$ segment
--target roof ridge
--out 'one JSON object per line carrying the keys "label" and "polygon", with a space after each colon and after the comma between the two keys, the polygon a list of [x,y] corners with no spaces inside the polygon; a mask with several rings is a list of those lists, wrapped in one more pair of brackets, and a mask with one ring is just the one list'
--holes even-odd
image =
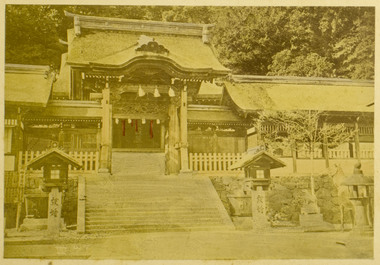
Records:
{"label": "roof ridge", "polygon": [[76,36],[81,34],[81,28],[105,30],[129,31],[136,32],[161,33],[179,35],[184,35],[201,36],[206,44],[209,42],[210,34],[210,30],[215,24],[197,24],[193,23],[171,22],[162,21],[142,20],[120,18],[106,17],[92,16],[76,14],[64,11],[66,16],[74,18],[74,28]]}
{"label": "roof ridge", "polygon": [[5,64],[5,72],[28,72],[36,74],[39,73],[45,75],[50,71],[50,66],[46,65],[36,65],[18,64]]}
{"label": "roof ridge", "polygon": [[157,24],[155,23],[161,24],[174,25],[187,27],[188,26],[197,26],[202,27],[206,26],[209,27],[213,27],[216,25],[212,24],[195,23],[175,22],[166,21],[148,20],[130,19],[126,18],[108,17],[97,16],[93,16],[78,14],[72,13],[67,11],[63,11],[67,17],[78,17],[84,19],[101,20],[117,21],[122,22],[131,22],[142,23],[146,23],[151,24],[149,23]]}
{"label": "roof ridge", "polygon": [[309,77],[287,76],[271,76],[249,75],[231,75],[231,81],[238,83],[282,83],[305,84],[310,84],[333,85],[353,85],[351,86],[359,85],[374,86],[374,80],[358,80],[342,78],[335,78],[313,77]]}

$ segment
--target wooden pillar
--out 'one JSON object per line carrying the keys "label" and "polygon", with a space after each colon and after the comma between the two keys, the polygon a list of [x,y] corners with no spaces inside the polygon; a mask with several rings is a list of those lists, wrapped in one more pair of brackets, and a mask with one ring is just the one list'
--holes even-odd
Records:
{"label": "wooden pillar", "polygon": [[110,172],[110,166],[111,136],[111,125],[110,110],[111,112],[110,103],[110,92],[108,80],[107,79],[106,86],[102,92],[103,96],[102,103],[101,101],[102,107],[102,120],[101,141],[100,164],[99,172]]}
{"label": "wooden pillar", "polygon": [[101,127],[101,123],[98,123],[97,133],[96,140],[96,147],[97,151],[100,151],[101,149],[101,138],[102,132],[101,134],[102,130]]}
{"label": "wooden pillar", "polygon": [[361,161],[360,148],[359,131],[359,124],[358,126],[359,117],[358,117],[355,122],[355,135],[354,140],[355,138],[355,151],[356,157],[359,162]]}
{"label": "wooden pillar", "polygon": [[187,136],[188,132],[187,127],[187,86],[186,83],[181,91],[181,96],[180,117],[180,135],[181,141],[180,145],[181,167],[181,172],[189,172],[188,149],[188,143]]}
{"label": "wooden pillar", "polygon": [[160,138],[161,136],[160,148],[163,149],[165,148],[165,140],[166,128],[164,123],[162,121],[161,124],[161,134]]}
{"label": "wooden pillar", "polygon": [[172,101],[169,106],[169,119],[168,138],[167,147],[168,145],[167,151],[165,147],[166,165],[166,172],[169,174],[177,174],[179,171],[180,166],[179,163],[179,154],[178,150],[179,136],[179,126],[178,121],[177,108],[175,104],[174,99],[172,99]]}
{"label": "wooden pillar", "polygon": [[[323,140],[323,145],[322,145],[324,157],[325,159],[325,167],[328,168],[329,168],[329,159],[328,144],[326,135],[324,135]],[[322,125],[325,126],[325,123]]]}
{"label": "wooden pillar", "polygon": [[15,171],[19,169],[16,167],[19,163],[19,159],[20,161],[21,157],[19,157],[20,151],[24,150],[24,134],[22,122],[22,115],[21,111],[22,111],[20,107],[18,107],[17,110],[17,124],[12,131],[13,137],[15,140],[11,139],[11,153],[16,155],[15,156]]}

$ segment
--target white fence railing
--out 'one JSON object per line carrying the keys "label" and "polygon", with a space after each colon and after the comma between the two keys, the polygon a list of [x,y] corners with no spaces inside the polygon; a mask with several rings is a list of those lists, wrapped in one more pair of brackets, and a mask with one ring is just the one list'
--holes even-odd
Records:
{"label": "white fence railing", "polygon": [[239,153],[189,153],[189,164],[190,170],[201,172],[209,172],[226,171],[230,171],[229,167],[234,163],[241,159],[243,154]]}
{"label": "white fence railing", "polygon": [[364,159],[373,159],[374,157],[374,150],[360,150],[360,155],[361,155],[360,157]]}
{"label": "white fence railing", "polygon": [[[229,166],[236,162],[242,158],[243,154],[239,153],[189,153],[189,166],[190,170],[201,172],[211,172],[230,171]],[[334,159],[354,159],[350,155],[350,150],[329,150],[329,158]],[[361,150],[361,159],[373,159],[374,155],[374,150]],[[305,150],[298,153],[298,158],[309,158],[309,152]],[[316,150],[313,158],[319,159],[323,159],[322,150]]]}
{"label": "white fence railing", "polygon": [[[84,152],[80,151],[82,152],[70,152],[68,153],[72,158],[76,160],[82,164],[82,168],[80,169],[76,169],[70,167],[72,166],[69,166],[69,171],[80,171],[82,170],[86,172],[94,172],[98,171],[99,165],[99,152]],[[36,157],[44,153],[45,151],[39,152],[41,151],[20,151],[19,154],[19,165],[18,163],[19,170],[24,169],[28,162],[35,158]]]}
{"label": "white fence railing", "polygon": [[[328,150],[330,160],[331,159],[343,159],[356,158],[356,154],[357,153],[353,152],[354,157],[351,157],[350,152],[350,150],[341,150],[337,149],[337,150],[331,149],[333,150]],[[360,153],[360,157],[364,159],[373,159],[374,157],[374,151],[372,150],[361,150]],[[298,151],[298,158],[310,158],[310,152],[307,150],[302,150]],[[314,158],[319,159],[325,158],[323,156],[322,150],[319,149],[314,151]]]}

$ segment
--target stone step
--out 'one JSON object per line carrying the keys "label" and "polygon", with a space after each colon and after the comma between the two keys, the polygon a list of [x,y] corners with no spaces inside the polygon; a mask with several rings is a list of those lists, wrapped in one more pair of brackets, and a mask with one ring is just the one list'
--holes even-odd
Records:
{"label": "stone step", "polygon": [[[131,189],[127,187],[120,187],[118,190],[101,188],[99,189],[94,188],[92,189],[86,189],[86,194],[92,196],[90,195],[103,196],[108,196],[113,197],[111,196],[130,195],[130,196],[137,195],[145,195],[150,197],[159,196],[188,196],[194,197],[194,191],[169,189],[162,191],[158,191],[156,190],[160,188],[146,190],[142,191],[139,192],[138,189]],[[202,195],[203,195],[202,191],[205,192],[204,196],[202,197],[207,197],[207,190],[199,189],[197,189],[197,194]],[[143,187],[140,188],[143,189]]]}
{"label": "stone step", "polygon": [[[127,190],[129,194],[130,193],[136,193],[140,191],[140,192],[153,195],[156,194],[170,194],[174,193],[179,194],[193,194],[194,196],[194,188],[198,191],[206,191],[205,189],[197,186],[181,187],[175,188],[177,187],[161,186],[154,186],[150,187],[147,185],[141,185],[137,187],[125,186],[119,185],[121,186],[109,187],[105,186],[101,187],[88,187],[87,185],[86,190],[90,193],[96,193],[100,194],[118,192],[126,193]],[[164,189],[162,190],[157,190],[159,189]]]}
{"label": "stone step", "polygon": [[214,208],[205,210],[195,209],[190,209],[186,207],[174,209],[162,209],[158,210],[154,209],[130,208],[128,209],[124,208],[120,209],[111,209],[107,211],[102,210],[97,208],[89,208],[87,212],[86,211],[86,216],[90,217],[93,216],[100,216],[106,218],[111,215],[124,216],[135,216],[140,215],[147,216],[156,215],[160,216],[177,215],[216,215],[219,213],[219,209]]}
{"label": "stone step", "polygon": [[[149,212],[157,210],[161,212],[174,212],[178,211],[197,212],[211,212],[214,210],[202,210],[202,205],[193,205],[185,204],[169,205],[171,204],[163,205],[149,205],[147,204],[142,206],[138,206],[131,204],[132,205],[124,204],[114,205],[86,205],[86,212],[99,212],[103,211],[105,214],[110,213],[115,211],[126,212]],[[212,208],[212,205],[205,205],[206,209]],[[219,209],[215,207],[215,211],[219,211]]]}
{"label": "stone step", "polygon": [[121,213],[116,215],[112,217],[112,220],[109,217],[111,216],[91,215],[86,215],[86,220],[93,221],[102,220],[107,221],[120,220],[135,218],[170,218],[170,219],[174,218],[178,219],[185,218],[220,218],[218,214],[216,213],[195,213],[191,212],[189,213],[185,212],[180,213],[169,214],[161,213],[154,214],[142,213],[138,213],[134,214],[130,213],[126,214],[127,213]]}
{"label": "stone step", "polygon": [[234,230],[234,228],[230,226],[225,225],[201,226],[189,226],[167,225],[134,225],[127,228],[108,228],[104,229],[104,228],[99,229],[95,228],[86,229],[86,233],[93,234],[93,233],[100,234],[114,234],[112,233],[118,234],[136,232],[150,232],[155,231],[153,232],[168,231],[174,232],[195,231],[219,231]]}
{"label": "stone step", "polygon": [[199,198],[188,197],[172,196],[160,196],[145,198],[147,197],[140,198],[137,196],[124,196],[126,197],[119,196],[109,197],[103,196],[99,196],[98,199],[102,199],[101,203],[97,199],[93,198],[86,198],[86,203],[99,203],[101,204],[109,202],[121,202],[121,203],[125,202],[129,204],[137,203],[141,203],[148,202],[154,204],[169,202],[172,204],[172,203],[176,203],[187,202],[195,204],[199,204],[199,205],[208,203],[207,197]]}
{"label": "stone step", "polygon": [[148,220],[144,221],[140,220],[136,221],[130,220],[132,221],[126,221],[122,223],[110,223],[92,224],[88,224],[86,221],[86,228],[87,230],[96,229],[107,229],[124,228],[126,229],[132,226],[177,226],[184,227],[189,226],[196,227],[194,226],[219,225],[223,225],[223,221],[219,220],[212,220],[208,221],[202,220],[197,221],[197,220],[193,221],[189,220],[188,221],[184,220],[180,222],[176,221],[171,222],[168,220],[162,220],[161,222],[157,221],[152,221]]}
{"label": "stone step", "polygon": [[104,187],[112,187],[127,186],[131,188],[135,187],[139,189],[142,185],[143,186],[147,188],[162,187],[166,187],[176,189],[185,189],[191,187],[196,187],[203,188],[201,187],[203,186],[198,183],[194,183],[194,181],[183,181],[183,183],[179,183],[175,181],[162,181],[158,180],[152,181],[154,180],[144,181],[130,181],[127,180],[123,181],[116,181],[108,182],[100,183],[102,182],[87,184],[86,186],[91,188],[92,186],[101,188]]}
{"label": "stone step", "polygon": [[[109,177],[94,177],[86,179],[86,200],[85,204],[86,210],[85,216],[86,232],[91,233],[101,232],[106,233],[136,231],[187,231],[194,230],[235,229],[223,207],[209,179],[193,178],[182,178],[153,173],[139,175],[137,171],[142,170],[140,166],[149,156],[142,155],[137,160],[138,154],[128,155],[117,154],[120,160],[116,166],[114,158],[114,165],[119,171]],[[136,165],[129,167],[129,173],[122,172],[131,161]],[[152,166],[144,165],[145,169],[153,171]],[[160,156],[151,156],[153,160]],[[131,159],[126,162],[126,158]]]}
{"label": "stone step", "polygon": [[116,225],[116,226],[120,225],[137,224],[135,223],[142,224],[175,224],[173,223],[180,224],[194,224],[198,223],[207,224],[205,223],[223,224],[223,221],[218,217],[192,217],[191,219],[182,217],[183,218],[158,218],[160,217],[155,218],[149,217],[150,218],[128,218],[121,220],[87,220],[85,225],[109,225],[111,226]]}

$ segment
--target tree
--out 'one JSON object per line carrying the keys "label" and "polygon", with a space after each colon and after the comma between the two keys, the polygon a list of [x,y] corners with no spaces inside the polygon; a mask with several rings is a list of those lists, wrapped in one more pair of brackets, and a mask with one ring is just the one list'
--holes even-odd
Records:
{"label": "tree", "polygon": [[322,57],[316,53],[310,53],[306,55],[300,55],[294,58],[293,58],[290,50],[285,50],[276,54],[273,58],[272,64],[269,67],[269,71],[266,75],[279,75],[292,76],[315,77],[334,77],[335,71],[333,63],[328,61],[328,58]]}
{"label": "tree", "polygon": [[[343,143],[348,142],[352,137],[354,132],[348,130],[344,124],[327,124],[322,121],[327,114],[321,111],[310,111],[298,110],[294,111],[261,111],[255,125],[261,129],[263,124],[269,124],[273,125],[278,129],[270,131],[261,131],[261,139],[262,143],[268,146],[271,151],[283,147],[290,148],[294,154],[298,145],[302,144],[306,146],[309,152],[308,152],[311,163],[311,185],[313,188],[313,183],[314,165],[313,161],[316,149],[325,146],[327,150],[338,146]],[[295,163],[295,155],[293,156],[293,163]],[[328,157],[328,152],[324,154]]]}
{"label": "tree", "polygon": [[333,56],[339,61],[338,68],[338,74],[357,79],[374,79],[375,30],[375,14],[373,10],[366,8],[361,16],[356,18],[350,31],[334,45],[334,52]]}
{"label": "tree", "polygon": [[371,7],[263,7],[241,6],[228,7],[208,6],[88,6],[38,5],[6,5],[6,44],[5,57],[6,63],[47,64],[59,69],[61,53],[65,53],[68,48],[59,43],[59,39],[66,40],[66,30],[73,27],[73,19],[65,17],[64,10],[79,14],[98,16],[148,20],[215,24],[212,42],[219,60],[236,74],[313,76],[318,77],[340,77],[364,79],[374,78],[375,9]]}

